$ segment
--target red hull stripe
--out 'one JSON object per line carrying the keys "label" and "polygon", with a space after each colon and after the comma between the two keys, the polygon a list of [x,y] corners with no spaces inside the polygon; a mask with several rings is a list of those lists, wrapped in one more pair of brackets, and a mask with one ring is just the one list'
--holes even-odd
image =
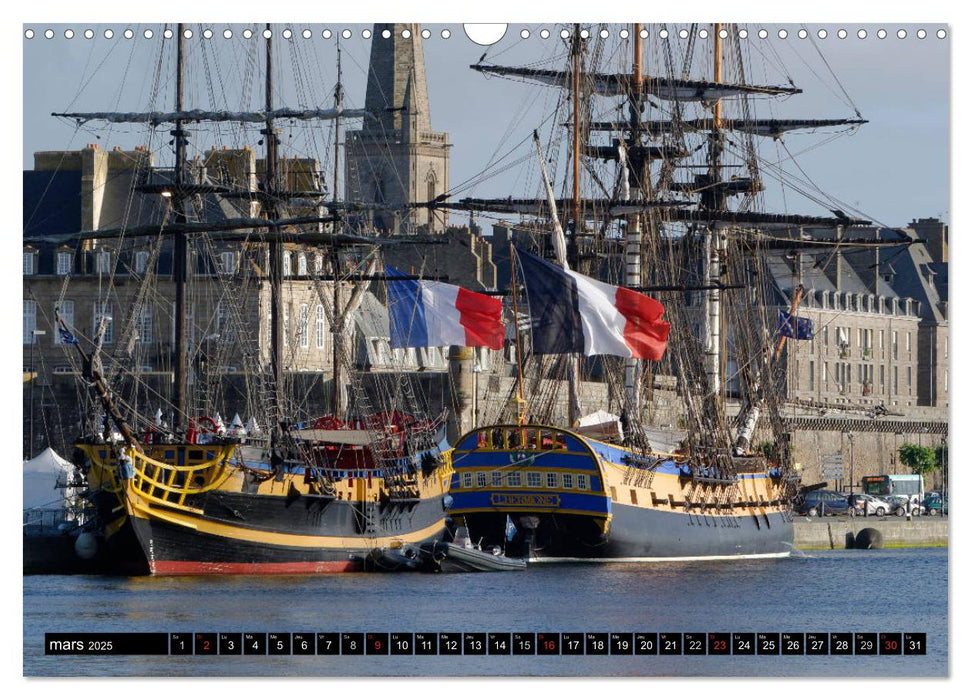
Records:
{"label": "red hull stripe", "polygon": [[502,314],[502,303],[501,299],[473,292],[459,286],[455,304],[460,316],[460,322],[465,330],[466,340],[466,346],[487,346],[494,350],[501,350],[503,345],[505,330],[501,320]]}
{"label": "red hull stripe", "polygon": [[362,562],[344,560],[342,561],[293,562],[258,563],[238,562],[156,561],[150,565],[154,575],[217,575],[298,574],[341,573],[363,570]]}
{"label": "red hull stripe", "polygon": [[665,308],[659,302],[643,294],[618,286],[615,301],[616,307],[627,321],[624,328],[624,340],[630,349],[634,358],[647,359],[657,361],[663,356],[671,326],[661,318]]}

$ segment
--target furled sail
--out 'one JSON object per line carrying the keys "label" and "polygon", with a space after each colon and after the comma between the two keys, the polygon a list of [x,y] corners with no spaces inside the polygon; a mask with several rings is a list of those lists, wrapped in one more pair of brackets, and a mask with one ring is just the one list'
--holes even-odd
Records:
{"label": "furled sail", "polygon": [[[643,76],[641,80],[640,94],[652,96],[664,100],[693,101],[711,101],[748,95],[789,95],[801,93],[800,88],[780,86],[758,86],[705,81],[673,79],[660,77]],[[502,77],[517,78],[532,82],[555,86],[567,86],[572,78],[570,72],[527,68],[477,64],[470,66],[473,70]],[[630,74],[584,73],[584,79],[595,94],[603,96],[623,96],[632,94],[634,80]]]}
{"label": "furled sail", "polygon": [[[456,202],[434,202],[427,205],[434,208],[468,211],[487,211],[499,213],[538,215],[549,210],[549,202],[545,199],[524,199],[508,198],[488,199],[466,198]],[[582,198],[579,203],[584,210],[594,210],[606,216],[620,216],[647,211],[653,209],[674,208],[693,205],[693,202],[672,200],[658,201],[630,201],[599,198]],[[566,210],[574,204],[572,199],[561,198],[555,200],[557,209]]]}
{"label": "furled sail", "polygon": [[[788,131],[807,130],[845,126],[857,126],[868,123],[868,120],[860,119],[728,119],[722,118],[719,123],[719,129],[738,131],[766,137],[777,138]],[[636,123],[637,128],[653,134],[669,133],[677,129],[688,132],[692,131],[707,132],[714,128],[714,122],[711,118],[679,121],[667,120],[650,120]],[[589,124],[590,131],[612,131],[629,130],[635,127],[631,122],[615,121],[599,121]]]}
{"label": "furled sail", "polygon": [[244,112],[226,111],[189,110],[166,112],[100,112],[78,113],[52,113],[52,116],[75,119],[80,123],[97,120],[112,123],[143,123],[155,126],[181,121],[188,122],[240,122],[263,123],[271,120],[282,119],[309,120],[331,120],[339,118],[361,118],[369,114],[368,110],[324,109],[303,109],[281,108],[280,109]]}

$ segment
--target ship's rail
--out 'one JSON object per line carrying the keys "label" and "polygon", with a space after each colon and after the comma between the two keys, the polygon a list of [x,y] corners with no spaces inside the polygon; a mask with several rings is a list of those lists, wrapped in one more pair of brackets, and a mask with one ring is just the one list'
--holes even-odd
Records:
{"label": "ship's rail", "polygon": [[229,461],[235,449],[235,445],[211,446],[206,446],[203,452],[213,455],[201,461],[184,465],[174,464],[156,459],[132,448],[126,448],[125,453],[132,461],[134,475],[131,482],[133,491],[151,502],[184,507],[188,497],[218,488],[228,477],[230,472]]}
{"label": "ship's rail", "polygon": [[99,486],[102,490],[117,494],[121,501],[126,486],[130,486],[131,492],[153,503],[186,508],[185,502],[188,497],[218,488],[231,474],[230,460],[236,448],[236,444],[220,445],[161,445],[149,447],[150,452],[144,452],[131,447],[115,448],[102,444],[83,444],[79,446],[91,460],[92,468],[97,470]]}

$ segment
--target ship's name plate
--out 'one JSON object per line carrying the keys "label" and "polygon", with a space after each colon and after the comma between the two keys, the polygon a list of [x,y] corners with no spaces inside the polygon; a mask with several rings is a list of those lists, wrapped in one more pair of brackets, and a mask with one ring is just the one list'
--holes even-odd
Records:
{"label": "ship's name plate", "polygon": [[559,495],[553,494],[519,494],[493,493],[491,496],[491,505],[496,506],[519,507],[533,507],[556,508],[560,507],[560,499]]}

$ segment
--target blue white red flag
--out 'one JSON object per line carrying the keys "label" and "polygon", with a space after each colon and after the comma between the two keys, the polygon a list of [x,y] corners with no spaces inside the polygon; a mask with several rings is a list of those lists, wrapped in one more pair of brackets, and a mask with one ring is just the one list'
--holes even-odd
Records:
{"label": "blue white red flag", "polygon": [[611,355],[643,359],[660,360],[665,350],[670,327],[662,318],[664,307],[657,301],[645,295],[623,287],[612,286],[570,270],[566,270],[530,253],[516,249],[529,304],[534,354],[557,354],[580,353],[587,355]]}
{"label": "blue white red flag", "polygon": [[390,322],[390,347],[395,348],[420,347],[439,347],[451,345],[476,347],[483,346],[499,351],[502,347],[505,333],[502,321],[502,300],[474,292],[458,286],[432,281],[403,279],[394,281],[395,276],[404,277],[404,273],[386,264],[387,285]]}

